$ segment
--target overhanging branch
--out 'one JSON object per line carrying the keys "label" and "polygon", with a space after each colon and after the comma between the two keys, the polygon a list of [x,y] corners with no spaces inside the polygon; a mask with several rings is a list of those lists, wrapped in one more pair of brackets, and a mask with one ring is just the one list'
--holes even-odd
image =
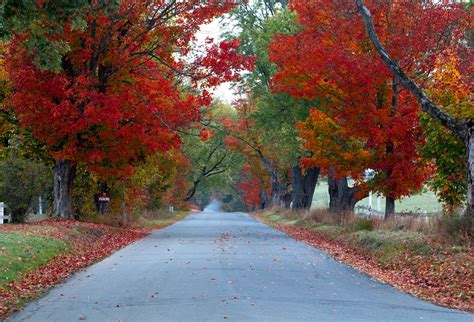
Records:
{"label": "overhanging branch", "polygon": [[354,0],[357,7],[363,18],[369,38],[383,61],[394,75],[397,76],[401,84],[409,91],[413,94],[420,104],[422,110],[446,127],[463,140],[468,136],[468,125],[464,122],[453,117],[434,102],[431,99],[403,70],[389,54],[382,44],[376,33],[371,14],[369,10],[365,5],[363,0]]}

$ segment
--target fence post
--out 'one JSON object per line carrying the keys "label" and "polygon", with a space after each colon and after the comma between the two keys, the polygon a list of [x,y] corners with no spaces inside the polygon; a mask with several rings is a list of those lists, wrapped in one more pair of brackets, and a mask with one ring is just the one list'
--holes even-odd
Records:
{"label": "fence post", "polygon": [[4,222],[4,217],[5,219],[4,212],[5,206],[4,202],[0,202],[0,224],[3,224]]}
{"label": "fence post", "polygon": [[41,195],[40,197],[39,195],[38,204],[38,211],[39,215],[43,215],[42,199]]}

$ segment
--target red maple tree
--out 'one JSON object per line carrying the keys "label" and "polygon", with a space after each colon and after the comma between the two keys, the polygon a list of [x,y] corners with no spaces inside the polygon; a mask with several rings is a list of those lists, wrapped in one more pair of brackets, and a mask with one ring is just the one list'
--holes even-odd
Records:
{"label": "red maple tree", "polygon": [[[394,201],[419,189],[429,176],[431,168],[421,157],[418,149],[424,142],[423,133],[418,121],[420,111],[416,100],[402,87],[383,62],[378,59],[376,51],[371,47],[363,24],[350,1],[315,1],[309,2],[294,0],[290,8],[298,13],[298,22],[302,28],[296,35],[280,35],[271,46],[271,60],[281,68],[274,79],[275,90],[284,91],[296,96],[311,99],[320,99],[318,110],[314,110],[308,120],[299,126],[301,135],[314,156],[306,161],[306,165],[315,165],[335,170],[335,177],[351,176],[359,184],[358,191],[352,199],[358,199],[370,189],[384,194],[387,198],[387,214],[394,212]],[[463,12],[450,5],[444,4],[429,7],[417,1],[401,2],[396,1],[372,1],[372,9],[380,37],[391,49],[398,62],[422,81],[427,81],[434,68],[436,59],[453,45],[452,36],[458,29],[452,27],[464,20]],[[366,183],[364,176],[365,169],[373,169],[376,176]],[[356,200],[351,200],[352,207]]]}
{"label": "red maple tree", "polygon": [[67,218],[72,217],[71,196],[77,164],[82,163],[101,176],[126,177],[131,175],[135,164],[156,151],[165,151],[176,147],[180,142],[175,130],[199,118],[199,107],[210,104],[211,99],[205,88],[216,85],[223,81],[235,80],[238,76],[237,70],[251,68],[251,61],[237,54],[238,41],[223,42],[219,45],[208,43],[206,53],[201,56],[190,55],[195,33],[200,26],[232,8],[232,3],[212,1],[205,3],[201,1],[124,0],[115,8],[97,4],[87,8],[85,29],[78,29],[70,23],[63,26],[64,32],[60,35],[55,34],[50,37],[59,37],[70,46],[70,50],[62,59],[62,72],[41,71],[33,64],[33,57],[22,42],[32,35],[28,32],[17,36],[9,43],[8,69],[15,92],[12,99],[22,125],[32,129],[34,136],[48,145],[55,160],[55,213]]}

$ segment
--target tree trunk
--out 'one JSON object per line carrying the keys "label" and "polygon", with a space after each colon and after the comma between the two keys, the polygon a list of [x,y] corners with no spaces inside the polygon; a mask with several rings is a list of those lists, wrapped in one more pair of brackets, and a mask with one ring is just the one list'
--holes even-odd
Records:
{"label": "tree trunk", "polygon": [[278,181],[278,178],[274,171],[272,171],[271,177],[272,185],[271,198],[271,205],[274,206],[279,206],[280,204],[280,200],[279,196],[280,192],[280,185]]}
{"label": "tree trunk", "polygon": [[282,205],[282,199],[283,195],[281,187],[282,186],[278,183],[274,183],[276,184],[272,184],[272,193],[271,206],[275,207],[281,207]]}
{"label": "tree trunk", "polygon": [[293,166],[291,169],[291,174],[292,196],[292,208],[297,209],[302,209],[303,207],[302,203],[303,203],[304,194],[303,189],[303,179],[302,170],[301,168],[298,164],[297,166]]}
{"label": "tree trunk", "polygon": [[268,201],[268,194],[266,190],[261,190],[259,195],[261,200],[260,209],[266,209],[264,208],[268,207],[269,202]]}
{"label": "tree trunk", "polygon": [[385,214],[385,218],[383,219],[387,219],[391,217],[395,214],[395,199],[391,197],[387,196],[386,197]]}
{"label": "tree trunk", "polygon": [[329,169],[328,184],[329,194],[330,198],[329,211],[334,212],[353,211],[358,199],[354,198],[357,191],[357,187],[349,187],[348,185],[347,176],[340,179],[335,179],[335,174],[333,169]]}
{"label": "tree trunk", "polygon": [[280,183],[278,176],[278,175],[275,170],[272,170],[271,173],[272,190],[271,193],[271,206],[278,207],[284,207],[285,194],[287,193],[287,185],[285,184]]}
{"label": "tree trunk", "polygon": [[469,216],[474,217],[474,127],[470,126],[468,133],[468,137],[466,141],[467,159],[468,182],[467,183],[467,202],[466,215]]}
{"label": "tree trunk", "polygon": [[76,175],[76,165],[69,160],[56,160],[54,171],[54,202],[53,211],[54,215],[59,216],[65,219],[73,219],[72,199],[73,185],[74,179]]}
{"label": "tree trunk", "polygon": [[121,214],[121,222],[123,226],[126,226],[127,222],[126,204],[126,185],[124,185],[122,189],[122,197]]}
{"label": "tree trunk", "polygon": [[299,165],[292,167],[292,208],[297,209],[310,209],[314,192],[319,177],[320,169],[315,167],[307,169],[303,176],[301,167]]}

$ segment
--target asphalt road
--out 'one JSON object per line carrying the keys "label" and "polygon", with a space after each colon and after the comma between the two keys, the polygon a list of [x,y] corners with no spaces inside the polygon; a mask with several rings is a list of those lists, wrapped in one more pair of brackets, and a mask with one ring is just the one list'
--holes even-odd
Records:
{"label": "asphalt road", "polygon": [[185,220],[163,230],[153,232],[150,236],[119,251],[104,260],[77,274],[62,285],[53,289],[43,298],[27,306],[25,310],[11,317],[12,321],[163,321],[474,321],[474,315],[446,309],[418,299],[372,279],[334,260],[328,255],[303,243],[298,242],[242,213],[208,212],[192,215]]}

